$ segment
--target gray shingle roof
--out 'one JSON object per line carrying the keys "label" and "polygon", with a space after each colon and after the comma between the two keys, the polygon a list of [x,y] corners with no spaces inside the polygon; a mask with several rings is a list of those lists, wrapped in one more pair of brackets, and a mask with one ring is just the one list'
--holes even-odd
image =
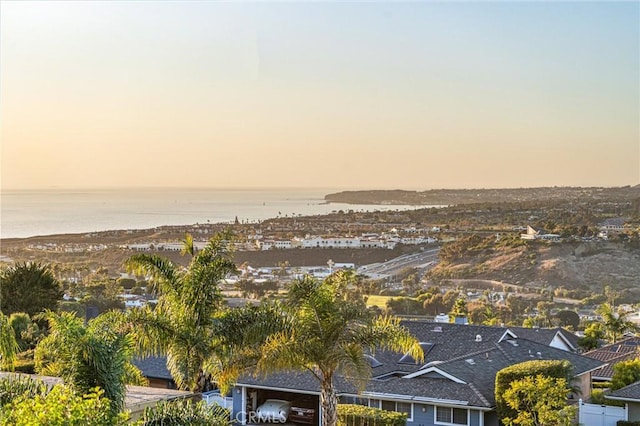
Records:
{"label": "gray shingle roof", "polygon": [[[496,373],[507,366],[533,359],[563,359],[572,362],[575,376],[591,371],[603,365],[601,361],[548,346],[553,338],[551,332],[544,331],[543,343],[523,338],[514,333],[519,338],[512,338],[507,332],[509,328],[435,323],[424,321],[403,321],[402,323],[419,341],[434,344],[426,355],[424,363],[416,364],[398,363],[403,354],[377,350],[373,355],[381,365],[372,369],[372,378],[366,385],[365,391],[371,399],[384,393],[391,399],[436,400],[458,401],[461,405],[489,408],[495,405],[494,389]],[[278,373],[267,377],[243,377],[238,384],[319,393],[318,381],[309,373]],[[338,394],[356,394],[358,389],[343,378],[337,378],[335,385]],[[446,376],[455,377],[461,384]],[[412,378],[399,377],[412,374]],[[553,337],[558,331],[553,329]]]}
{"label": "gray shingle roof", "polygon": [[133,364],[141,370],[143,375],[148,378],[154,378],[172,380],[172,376],[168,370],[166,366],[167,358],[163,357],[152,356],[145,358],[138,358],[133,361]]}
{"label": "gray shingle roof", "polygon": [[533,341],[547,345],[550,345],[558,333],[563,337],[569,345],[573,346],[574,350],[578,347],[578,336],[560,327],[554,328],[536,328],[514,327],[509,327],[518,337]]}
{"label": "gray shingle roof", "polygon": [[618,390],[614,391],[607,395],[605,395],[606,398],[615,399],[632,400],[636,400],[640,403],[640,381],[639,381]]}

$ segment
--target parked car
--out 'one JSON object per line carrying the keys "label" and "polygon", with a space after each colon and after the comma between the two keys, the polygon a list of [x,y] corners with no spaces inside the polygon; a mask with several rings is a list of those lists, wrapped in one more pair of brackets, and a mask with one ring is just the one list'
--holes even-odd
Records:
{"label": "parked car", "polygon": [[305,407],[301,407],[296,405],[291,407],[290,415],[289,416],[289,420],[297,424],[305,424],[316,425],[316,409],[312,408]]}
{"label": "parked car", "polygon": [[291,407],[291,402],[277,399],[268,399],[256,409],[256,414],[257,420],[261,422],[269,422],[274,423],[276,422],[283,423],[287,421]]}

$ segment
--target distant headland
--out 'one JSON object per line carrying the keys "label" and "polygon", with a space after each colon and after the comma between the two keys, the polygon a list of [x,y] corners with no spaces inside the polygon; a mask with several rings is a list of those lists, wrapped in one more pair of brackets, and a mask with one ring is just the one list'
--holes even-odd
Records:
{"label": "distant headland", "polygon": [[522,202],[541,200],[583,201],[587,199],[596,200],[611,198],[632,200],[640,197],[640,185],[628,186],[619,187],[551,187],[523,188],[488,189],[436,189],[421,191],[397,190],[372,190],[344,191],[326,195],[324,200],[330,203],[394,205],[452,205],[478,203]]}

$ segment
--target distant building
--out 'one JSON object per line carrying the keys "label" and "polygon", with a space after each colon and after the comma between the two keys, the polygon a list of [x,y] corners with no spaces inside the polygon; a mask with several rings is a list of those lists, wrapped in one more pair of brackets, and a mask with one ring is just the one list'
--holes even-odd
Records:
{"label": "distant building", "polygon": [[617,218],[609,218],[600,223],[599,228],[602,231],[609,231],[620,232],[624,230],[624,226],[626,222],[626,218],[619,217]]}
{"label": "distant building", "polygon": [[553,234],[541,228],[535,228],[531,226],[527,226],[527,231],[525,234],[521,234],[521,239],[528,240],[536,240],[538,239],[552,241],[559,241],[561,235],[557,234]]}

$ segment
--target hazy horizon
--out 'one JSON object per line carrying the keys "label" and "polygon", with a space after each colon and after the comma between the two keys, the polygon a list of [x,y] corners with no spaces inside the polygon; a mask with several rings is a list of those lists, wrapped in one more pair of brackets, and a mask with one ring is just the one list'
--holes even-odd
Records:
{"label": "hazy horizon", "polygon": [[616,187],[640,184],[640,2],[446,2],[378,3],[158,2],[24,2],[5,0],[0,3],[0,100],[1,186],[3,191],[145,188],[285,189],[306,188],[345,190],[401,189],[405,190],[558,187]]}
{"label": "hazy horizon", "polygon": [[539,186],[483,187],[478,186],[462,187],[346,187],[334,187],[312,186],[305,187],[297,186],[261,186],[233,187],[179,186],[119,186],[105,187],[87,186],[65,187],[61,186],[51,187],[17,188],[2,188],[2,192],[21,192],[76,191],[139,191],[148,190],[153,191],[172,190],[195,191],[299,191],[333,191],[337,192],[348,191],[391,191],[395,190],[404,191],[415,191],[420,192],[434,190],[494,190],[499,189],[506,190],[546,188],[618,188],[640,186],[640,183],[636,184],[616,185],[609,186],[605,185],[581,186],[563,185]]}

